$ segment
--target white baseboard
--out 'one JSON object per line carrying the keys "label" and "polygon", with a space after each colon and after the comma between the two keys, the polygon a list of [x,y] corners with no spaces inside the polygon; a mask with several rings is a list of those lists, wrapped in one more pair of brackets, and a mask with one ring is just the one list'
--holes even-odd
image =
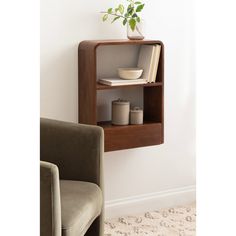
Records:
{"label": "white baseboard", "polygon": [[161,208],[176,206],[180,205],[189,204],[196,201],[196,189],[195,184],[194,186],[190,186],[179,188],[171,189],[166,191],[162,191],[149,194],[147,194],[131,197],[114,200],[105,202],[105,217],[106,219],[110,218],[114,218],[127,215],[141,213],[147,211],[157,210]]}

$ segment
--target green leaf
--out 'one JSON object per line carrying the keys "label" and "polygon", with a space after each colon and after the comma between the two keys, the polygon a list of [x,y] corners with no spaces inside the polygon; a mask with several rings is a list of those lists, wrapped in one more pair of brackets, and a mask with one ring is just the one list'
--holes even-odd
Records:
{"label": "green leaf", "polygon": [[130,3],[127,8],[127,13],[129,13],[129,12],[132,7]]}
{"label": "green leaf", "polygon": [[127,18],[126,17],[123,21],[123,25],[125,26],[127,22]]}
{"label": "green leaf", "polygon": [[116,16],[118,17],[115,17],[111,23],[112,23],[118,19],[120,18],[120,16]]}
{"label": "green leaf", "polygon": [[119,6],[119,11],[122,15],[124,12],[124,7],[121,3]]}
{"label": "green leaf", "polygon": [[135,30],[136,22],[136,20],[132,18],[132,19],[129,20],[129,25],[133,32]]}
{"label": "green leaf", "polygon": [[136,19],[139,24],[140,22],[140,17],[137,17]]}
{"label": "green leaf", "polygon": [[137,14],[135,12],[132,16],[133,18],[137,17]]}
{"label": "green leaf", "polygon": [[138,5],[141,4],[143,3],[139,1],[138,1],[134,3]]}
{"label": "green leaf", "polygon": [[132,15],[134,10],[134,7],[128,7],[127,11],[129,15]]}
{"label": "green leaf", "polygon": [[107,11],[109,14],[112,13],[112,8],[109,8]]}
{"label": "green leaf", "polygon": [[137,6],[136,11],[137,12],[141,12],[144,7],[144,4]]}
{"label": "green leaf", "polygon": [[108,18],[108,14],[105,14],[102,19],[104,20],[102,21],[106,21]]}

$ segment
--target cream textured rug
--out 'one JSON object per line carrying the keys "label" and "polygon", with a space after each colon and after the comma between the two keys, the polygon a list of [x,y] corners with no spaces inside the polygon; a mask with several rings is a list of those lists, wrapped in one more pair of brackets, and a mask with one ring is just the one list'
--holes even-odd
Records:
{"label": "cream textured rug", "polygon": [[153,236],[195,236],[196,213],[196,209],[195,204],[191,204],[193,205],[183,207],[169,208],[151,212],[147,212],[139,215],[132,216],[122,217],[115,219],[105,220],[105,236],[144,236],[148,235]]}

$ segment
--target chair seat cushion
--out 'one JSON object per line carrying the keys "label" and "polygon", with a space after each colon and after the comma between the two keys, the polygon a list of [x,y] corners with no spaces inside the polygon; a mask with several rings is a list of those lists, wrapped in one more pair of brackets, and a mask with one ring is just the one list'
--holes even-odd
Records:
{"label": "chair seat cushion", "polygon": [[60,183],[61,198],[62,226],[62,236],[77,236],[84,235],[87,230],[96,218],[100,215],[102,208],[103,201],[102,192],[100,188],[95,184],[87,182],[77,181],[61,180]]}

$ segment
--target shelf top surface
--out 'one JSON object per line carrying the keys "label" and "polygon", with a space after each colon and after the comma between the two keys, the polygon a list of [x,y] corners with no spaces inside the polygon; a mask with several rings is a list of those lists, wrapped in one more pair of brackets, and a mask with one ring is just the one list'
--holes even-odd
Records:
{"label": "shelf top surface", "polygon": [[98,82],[97,83],[97,90],[101,90],[114,89],[124,88],[135,87],[153,87],[162,86],[162,83],[160,82],[151,83],[143,84],[136,84],[126,85],[112,86],[101,84]]}
{"label": "shelf top surface", "polygon": [[137,40],[119,39],[115,39],[113,40],[87,40],[80,42],[79,47],[80,48],[87,48],[89,47],[96,48],[101,45],[134,45],[151,44],[159,44],[163,45],[163,43],[159,40]]}
{"label": "shelf top surface", "polygon": [[146,121],[144,120],[143,124],[135,125],[130,125],[132,124],[126,125],[113,125],[111,121],[103,121],[97,122],[97,125],[103,127],[103,128],[120,129],[135,128],[149,126],[158,126],[162,125],[161,122]]}

